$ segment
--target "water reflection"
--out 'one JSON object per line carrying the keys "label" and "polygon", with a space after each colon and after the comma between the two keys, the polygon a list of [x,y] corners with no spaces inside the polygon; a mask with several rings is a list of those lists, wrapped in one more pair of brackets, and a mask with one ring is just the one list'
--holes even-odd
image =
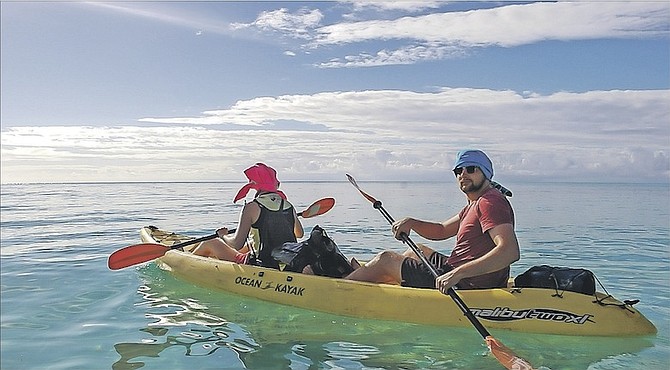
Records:
{"label": "water reflection", "polygon": [[142,301],[136,305],[147,307],[145,316],[151,321],[139,331],[147,335],[138,342],[130,343],[118,343],[113,346],[121,358],[111,367],[116,370],[125,369],[137,369],[145,366],[146,358],[158,358],[162,352],[168,349],[181,351],[186,356],[208,356],[220,349],[225,349],[229,351],[228,357],[233,358],[236,363],[228,363],[225,367],[244,367],[239,359],[239,355],[253,351],[259,347],[248,334],[235,325],[222,318],[207,312],[208,307],[191,298],[181,299],[173,299],[154,290],[148,284],[138,287],[138,293],[142,296]]}

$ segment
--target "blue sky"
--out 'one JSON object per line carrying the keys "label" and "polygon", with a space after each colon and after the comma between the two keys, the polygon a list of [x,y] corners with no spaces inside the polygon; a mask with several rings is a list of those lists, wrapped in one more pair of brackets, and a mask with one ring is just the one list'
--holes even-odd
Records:
{"label": "blue sky", "polygon": [[491,155],[499,181],[543,181],[670,182],[670,4],[666,1],[605,2],[598,1],[554,2],[341,1],[325,2],[150,2],[2,2],[1,118],[2,182],[139,181],[244,181],[242,170],[257,161],[276,167],[282,180],[345,180],[344,173],[351,173],[361,180],[453,180],[450,170],[457,150],[478,147]]}

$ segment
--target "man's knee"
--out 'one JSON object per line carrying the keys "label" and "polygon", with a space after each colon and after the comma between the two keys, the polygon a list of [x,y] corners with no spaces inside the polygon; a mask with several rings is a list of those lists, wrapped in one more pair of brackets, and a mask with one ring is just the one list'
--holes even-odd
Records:
{"label": "man's knee", "polygon": [[373,264],[376,270],[381,271],[387,273],[397,270],[402,263],[402,262],[406,257],[399,253],[387,250],[381,252],[376,255],[375,260]]}
{"label": "man's knee", "polygon": [[435,252],[435,250],[423,244],[419,244],[419,247],[424,255],[428,258]]}
{"label": "man's knee", "polygon": [[[423,244],[418,244],[418,246],[422,253],[428,258],[435,252],[435,250]],[[409,257],[416,259],[420,259],[420,258],[412,248],[408,248],[403,254],[404,256]]]}
{"label": "man's knee", "polygon": [[401,257],[398,253],[392,251],[386,250],[377,254],[375,259],[378,260],[377,263],[389,263],[396,260]]}

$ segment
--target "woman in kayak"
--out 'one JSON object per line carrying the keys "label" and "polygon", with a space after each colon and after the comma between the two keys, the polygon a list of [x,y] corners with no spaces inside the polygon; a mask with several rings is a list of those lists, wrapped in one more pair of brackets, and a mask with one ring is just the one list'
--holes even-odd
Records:
{"label": "woman in kayak", "polygon": [[[271,255],[272,250],[286,242],[295,242],[304,235],[304,230],[293,206],[287,199],[285,194],[278,189],[280,183],[277,179],[275,170],[261,162],[243,171],[250,182],[240,189],[234,199],[234,203],[245,197],[250,190],[257,190],[253,201],[246,203],[240,215],[237,228],[234,233],[229,235],[226,227],[219,228],[216,232],[219,237],[201,243],[192,252],[197,255],[206,256],[243,264],[252,263],[266,267],[279,268],[278,262]],[[253,244],[260,245],[258,249],[258,261],[249,261],[250,253],[248,249],[247,240],[252,227],[257,240]]]}
{"label": "woman in kayak", "polygon": [[436,288],[445,294],[449,288],[457,286],[462,289],[477,289],[503,287],[507,285],[511,264],[519,259],[520,253],[517,239],[514,229],[514,213],[508,199],[490,183],[493,176],[493,166],[486,154],[478,150],[465,150],[458,153],[453,169],[459,188],[466,196],[467,204],[458,214],[443,222],[424,221],[413,218],[405,218],[394,223],[392,229],[396,237],[402,240],[402,234],[409,235],[412,230],[428,240],[444,240],[456,235],[456,244],[449,257],[423,245],[419,246],[441,276],[436,279],[410,248],[402,254],[390,251],[381,252],[368,263],[346,277],[353,280],[398,284],[421,288]]}

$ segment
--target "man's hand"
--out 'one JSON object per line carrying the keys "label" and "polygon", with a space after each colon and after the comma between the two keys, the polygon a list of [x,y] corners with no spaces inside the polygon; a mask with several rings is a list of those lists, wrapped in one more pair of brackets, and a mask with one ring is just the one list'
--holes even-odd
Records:
{"label": "man's hand", "polygon": [[436,278],[436,287],[442,294],[447,294],[448,289],[458,284],[463,277],[459,274],[457,267],[456,268]]}
{"label": "man's hand", "polygon": [[403,233],[408,236],[412,228],[412,224],[415,220],[409,217],[407,217],[393,223],[392,226],[392,230],[396,239],[401,240],[403,239],[402,236]]}

